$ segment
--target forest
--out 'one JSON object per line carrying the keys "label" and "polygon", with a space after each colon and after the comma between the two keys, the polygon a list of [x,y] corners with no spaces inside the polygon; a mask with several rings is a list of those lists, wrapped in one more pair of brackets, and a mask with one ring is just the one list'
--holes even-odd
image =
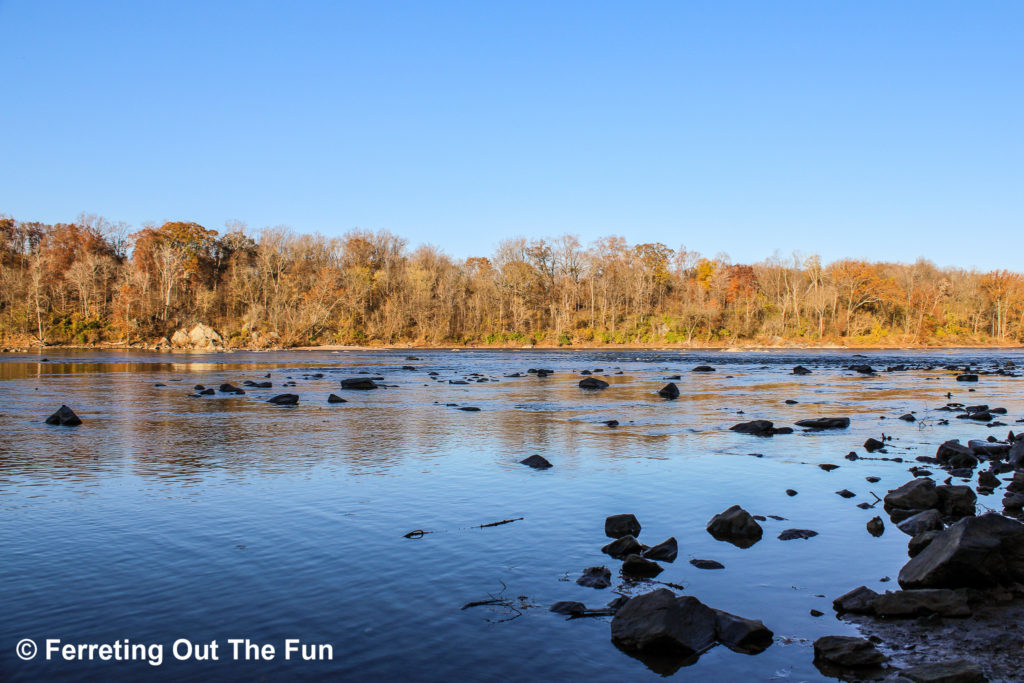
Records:
{"label": "forest", "polygon": [[71,223],[44,224],[0,215],[0,339],[16,344],[153,344],[199,322],[215,327],[229,346],[252,348],[353,344],[598,346],[603,345],[854,345],[871,346],[1016,345],[1024,339],[1024,278],[1016,272],[941,268],[923,259],[911,264],[846,259],[825,264],[815,255],[772,256],[754,264],[734,264],[723,254],[712,257],[658,243],[631,244],[621,237],[606,237],[586,245],[570,234],[547,239],[507,238],[489,255],[456,260],[431,244],[410,248],[405,239],[385,231],[353,230],[339,237],[297,233],[282,227],[250,231],[242,223],[229,223],[222,232],[180,220],[139,228],[84,213]]}

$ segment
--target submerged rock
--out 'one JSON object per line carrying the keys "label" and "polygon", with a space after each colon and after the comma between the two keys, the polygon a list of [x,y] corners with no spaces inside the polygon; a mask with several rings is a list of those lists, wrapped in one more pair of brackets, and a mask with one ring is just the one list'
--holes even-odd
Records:
{"label": "submerged rock", "polygon": [[347,400],[333,393],[328,396],[327,402],[332,404],[337,403],[346,403]]}
{"label": "submerged rock", "polygon": [[277,395],[267,400],[267,402],[276,405],[297,405],[300,397],[296,394],[286,393]]}
{"label": "submerged rock", "polygon": [[603,389],[608,387],[609,383],[593,377],[586,377],[578,383],[578,386],[583,389],[591,389],[589,390]]}
{"label": "submerged rock", "polygon": [[634,514],[627,513],[608,516],[605,521],[605,535],[611,538],[620,538],[626,536],[638,536],[642,527]]}
{"label": "submerged rock", "polygon": [[787,529],[779,534],[778,538],[783,541],[803,539],[808,539],[818,535],[818,532],[806,529]]}
{"label": "submerged rock", "polygon": [[675,399],[679,397],[680,393],[678,387],[674,383],[670,382],[657,392],[662,397],[668,399]]}
{"label": "submerged rock", "polygon": [[845,417],[840,418],[818,418],[801,420],[795,423],[798,426],[816,430],[835,429],[841,429],[849,427],[850,423],[850,419]]}
{"label": "submerged rock", "polygon": [[919,590],[904,590],[887,592],[878,596],[872,603],[874,615],[885,618],[905,618],[935,614],[953,617],[965,617],[970,615],[971,611],[965,598],[959,592],[947,589],[923,589]]}
{"label": "submerged rock", "polygon": [[582,615],[587,609],[583,603],[575,601],[560,601],[553,604],[549,609],[549,611],[560,614],[573,615]]}
{"label": "submerged rock", "polygon": [[379,385],[375,383],[372,379],[356,377],[358,378],[347,378],[341,380],[340,385],[342,389],[351,390],[371,390],[379,388]]}
{"label": "submerged rock", "polygon": [[535,454],[520,461],[520,463],[535,469],[547,469],[552,467],[552,464],[542,456]]}
{"label": "submerged rock", "polygon": [[788,434],[793,432],[792,428],[785,427],[779,428],[775,428],[773,422],[765,420],[755,420],[748,422],[740,423],[733,426],[729,429],[739,433],[750,434],[758,436],[772,436],[776,434]]}
{"label": "submerged rock", "polygon": [[584,570],[582,575],[577,579],[576,583],[583,586],[599,589],[606,588],[611,585],[611,574],[610,570],[603,566],[591,567]]}
{"label": "submerged rock", "polygon": [[803,375],[812,374],[812,371],[801,365],[798,365],[793,368],[792,373],[794,375]]}
{"label": "submerged rock", "polygon": [[924,664],[901,670],[900,677],[915,683],[987,683],[988,679],[977,665],[966,660],[956,660],[947,662]]}
{"label": "submerged rock", "polygon": [[678,545],[675,537],[670,537],[669,539],[646,550],[641,554],[644,558],[669,562],[674,562],[678,554]]}
{"label": "submerged rock", "polygon": [[707,365],[700,365],[693,368],[691,372],[716,372],[715,368]]}
{"label": "submerged rock", "polygon": [[710,570],[723,569],[726,567],[719,562],[713,560],[701,559],[691,559],[690,564],[700,569]]}
{"label": "submerged rock", "polygon": [[50,425],[65,426],[76,426],[80,425],[82,421],[74,412],[71,408],[66,405],[62,405],[59,409],[46,418],[45,423]]}
{"label": "submerged rock", "polygon": [[742,548],[750,547],[760,540],[763,534],[763,529],[749,513],[736,504],[721,513],[715,515],[708,523],[707,530],[716,540],[725,541]]}

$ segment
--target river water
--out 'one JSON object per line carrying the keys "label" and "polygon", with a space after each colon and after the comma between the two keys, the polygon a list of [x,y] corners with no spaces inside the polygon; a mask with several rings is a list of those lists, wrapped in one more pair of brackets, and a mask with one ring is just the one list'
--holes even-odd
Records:
{"label": "river water", "polygon": [[[644,680],[660,676],[610,643],[610,617],[568,620],[547,610],[557,600],[577,600],[598,608],[616,596],[648,591],[658,584],[623,584],[618,562],[602,554],[605,516],[633,512],[644,526],[639,540],[651,545],[675,535],[680,555],[659,577],[714,607],[764,621],[775,633],[775,644],[759,655],[743,655],[718,646],[673,675],[676,680],[817,680],[811,644],[820,635],[856,633],[833,615],[830,600],[854,587],[893,588],[909,540],[880,511],[856,508],[910,479],[907,462],[844,459],[869,437],[892,436],[887,457],[931,455],[943,440],[1003,437],[1024,414],[1020,378],[983,374],[977,384],[959,383],[945,365],[994,370],[1009,360],[1024,366],[1024,353],[1015,351],[821,352],[534,351],[518,350],[301,351],[213,354],[45,350],[45,354],[3,354],[0,363],[0,679],[310,679],[443,681]],[[14,656],[21,638],[43,642],[163,644],[163,662],[88,662]],[[746,550],[713,539],[704,529],[710,517],[734,504],[767,518],[763,540]],[[850,429],[760,438],[728,431],[736,422],[764,418],[783,426],[817,416],[849,416]],[[953,401],[1006,407],[1005,426],[988,427],[939,412],[949,391]],[[177,639],[220,644],[218,661],[175,660],[170,649]],[[272,380],[273,389],[248,389],[244,396],[191,396],[192,386]],[[274,659],[235,661],[226,640],[246,638],[276,647]],[[285,660],[284,639],[332,646],[332,660]],[[583,568],[605,564],[614,572],[611,589],[584,588],[574,583]],[[78,427],[54,427],[42,421],[64,403],[84,420]],[[597,393],[579,390],[580,370],[600,368],[610,387]],[[340,378],[380,376],[387,389],[343,392]],[[912,368],[866,376],[844,369],[853,363]],[[776,538],[787,527],[817,530],[815,538],[783,542]],[[300,395],[298,407],[271,406],[265,399],[287,390]],[[655,393],[676,373],[682,397],[668,402]],[[867,534],[864,523],[881,513],[888,528],[879,539]],[[555,465],[542,472],[517,463],[535,452]],[[698,570],[692,558],[718,560],[725,570]],[[979,498],[979,507],[999,508],[1000,492]],[[493,598],[505,602],[461,609],[464,604]],[[527,374],[529,367],[555,370],[548,378]],[[851,500],[835,495],[843,487],[857,494]],[[791,375],[798,362],[814,374]],[[349,402],[327,404],[331,391]],[[917,423],[895,419],[914,410]],[[704,362],[716,372],[690,372]]]}

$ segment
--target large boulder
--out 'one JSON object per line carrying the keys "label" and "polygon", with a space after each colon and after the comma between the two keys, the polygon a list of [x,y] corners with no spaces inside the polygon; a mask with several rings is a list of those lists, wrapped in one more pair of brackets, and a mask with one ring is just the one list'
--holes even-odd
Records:
{"label": "large boulder", "polygon": [[939,498],[938,509],[944,516],[956,519],[975,515],[977,495],[969,486],[957,485],[940,485],[935,488]]}
{"label": "large boulder", "polygon": [[932,542],[908,562],[899,572],[899,583],[904,588],[934,588],[987,587],[1024,581],[1024,524],[995,513],[989,513],[981,516],[964,518],[936,536]]}
{"label": "large boulder", "polygon": [[887,592],[876,597],[872,604],[874,615],[885,618],[905,618],[935,614],[952,617],[963,617],[970,616],[971,612],[966,599],[961,593],[948,589],[922,589],[918,590],[904,590]]}
{"label": "large boulder", "polygon": [[749,513],[738,505],[734,505],[721,513],[715,515],[708,523],[707,530],[716,540],[726,541],[742,548],[750,547],[760,540],[763,534],[763,529]]}
{"label": "large boulder", "polygon": [[942,530],[944,526],[941,515],[936,509],[929,509],[912,516],[902,521],[897,525],[899,529],[908,535],[913,537],[928,531],[938,531]]}
{"label": "large boulder", "polygon": [[174,332],[170,340],[170,344],[175,347],[203,350],[209,350],[221,348],[224,342],[223,337],[211,327],[200,322],[189,330],[182,328]]}
{"label": "large boulder", "polygon": [[873,614],[873,602],[880,594],[865,586],[860,586],[837,598],[833,602],[833,608],[840,614],[846,613],[861,614]]}
{"label": "large boulder", "polygon": [[669,562],[674,562],[678,554],[678,543],[674,536],[669,539],[646,550],[641,554],[644,558]]}
{"label": "large boulder", "polygon": [[954,468],[961,467],[973,467],[977,465],[978,459],[970,447],[960,444],[959,439],[954,439],[945,442],[939,446],[935,456],[941,464]]}
{"label": "large boulder", "polygon": [[716,639],[731,650],[746,654],[757,654],[768,648],[773,643],[773,632],[766,627],[761,621],[743,618],[714,608]]}
{"label": "large boulder", "polygon": [[623,559],[630,555],[639,554],[646,550],[646,546],[640,544],[635,537],[631,535],[627,535],[617,539],[601,548],[601,551],[617,559]]}
{"label": "large boulder", "polygon": [[614,643],[628,651],[675,654],[687,656],[701,653],[713,645],[716,638],[716,619],[714,611],[691,596],[676,597],[669,589],[662,588],[632,598],[618,610],[611,623],[611,636]]}

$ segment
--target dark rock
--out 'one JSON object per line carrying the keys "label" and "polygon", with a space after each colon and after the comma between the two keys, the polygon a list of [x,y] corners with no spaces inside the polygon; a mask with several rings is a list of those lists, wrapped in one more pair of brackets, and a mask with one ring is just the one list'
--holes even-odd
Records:
{"label": "dark rock", "polygon": [[873,603],[879,594],[865,586],[860,586],[837,598],[833,602],[833,609],[840,614],[848,613],[857,614],[873,614]]}
{"label": "dark rock", "polygon": [[230,393],[238,395],[245,394],[245,391],[242,389],[229,383],[222,383],[218,388],[219,391],[223,393]]}
{"label": "dark rock", "polygon": [[707,525],[707,531],[717,540],[729,542],[739,547],[744,548],[750,547],[760,540],[763,534],[763,529],[750,514],[737,504],[714,516]]}
{"label": "dark rock", "polygon": [[839,468],[839,466],[834,464],[827,463],[823,463],[818,465],[819,468],[825,471],[832,471]]}
{"label": "dark rock", "polygon": [[801,365],[798,365],[793,368],[792,374],[797,375],[804,375],[811,374],[812,371]]}
{"label": "dark rock", "polygon": [[797,491],[793,489],[788,489],[785,491],[788,496],[792,497],[798,495]]}
{"label": "dark rock", "polygon": [[743,618],[714,608],[716,639],[731,650],[746,654],[757,654],[768,648],[773,642],[773,632],[766,627],[761,621]]}
{"label": "dark rock", "polygon": [[740,423],[735,425],[730,428],[731,431],[735,431],[740,433],[749,434],[760,436],[771,436],[777,434],[785,434],[792,433],[792,428],[783,427],[781,428],[775,428],[772,422],[765,420],[755,420],[750,422]]}
{"label": "dark rock", "polygon": [[817,430],[847,428],[850,424],[850,419],[845,417],[840,418],[818,418],[802,420],[794,423],[799,426]]}
{"label": "dark rock", "polygon": [[978,382],[978,375],[974,374],[961,374],[956,377],[956,381],[961,382]]}
{"label": "dark rock", "polygon": [[835,492],[836,494],[844,498],[848,499],[856,496],[856,494],[852,492],[847,489],[843,489]]}
{"label": "dark rock", "polygon": [[474,406],[462,406],[457,409],[465,412],[479,412],[481,408]]}
{"label": "dark rock", "polygon": [[868,476],[864,478],[870,483],[876,483],[880,481],[880,477],[871,475],[873,476]]}
{"label": "dark rock", "polygon": [[582,575],[577,579],[576,583],[583,586],[599,589],[606,588],[611,585],[611,574],[610,570],[603,566],[591,567],[584,570]]}
{"label": "dark rock", "polygon": [[603,547],[601,551],[617,559],[622,559],[630,555],[642,553],[647,548],[639,543],[636,538],[631,535],[627,535],[617,539]]}
{"label": "dark rock", "polygon": [[899,583],[904,588],[949,588],[972,587],[981,588],[1024,581],[1024,524],[995,513],[990,513],[977,517],[966,517],[936,536],[933,541],[902,568],[899,575]]}
{"label": "dark rock", "polygon": [[778,537],[779,539],[784,541],[800,539],[808,539],[818,535],[818,532],[812,530],[802,529],[787,529],[780,533]]}
{"label": "dark rock", "polygon": [[936,509],[929,509],[912,516],[898,523],[897,527],[909,536],[916,536],[927,531],[940,531],[944,527],[941,515]]}
{"label": "dark rock", "polygon": [[648,559],[665,561],[671,563],[677,558],[678,550],[678,545],[675,537],[671,537],[665,541],[650,548],[642,553],[643,557]]}
{"label": "dark rock", "polygon": [[878,596],[873,603],[874,615],[885,618],[903,618],[936,614],[953,617],[965,617],[972,614],[966,600],[959,592],[947,589],[922,589],[887,592]]}
{"label": "dark rock", "polygon": [[664,569],[655,562],[644,558],[640,555],[632,554],[625,558],[622,568],[623,575],[632,577],[651,578],[661,573]]}
{"label": "dark rock", "polygon": [[699,654],[713,645],[716,638],[716,620],[714,612],[695,598],[688,596],[678,598],[668,589],[662,588],[632,598],[618,610],[611,623],[611,634],[613,642],[626,651],[635,651],[684,655]]}
{"label": "dark rock", "polygon": [[979,667],[975,664],[966,660],[955,660],[947,662],[924,664],[904,669],[900,673],[901,678],[917,683],[987,683],[988,680]]}
{"label": "dark rock", "polygon": [[872,366],[863,364],[854,365],[848,366],[848,369],[855,371],[862,374],[873,374],[876,372]]}
{"label": "dark rock", "polygon": [[724,569],[724,565],[714,560],[700,559],[691,559],[690,564],[698,568],[707,570]]}
{"label": "dark rock", "polygon": [[332,404],[341,403],[345,403],[348,401],[333,393],[328,396],[327,402]]}
{"label": "dark rock", "polygon": [[276,405],[297,405],[300,397],[296,394],[285,393],[277,395],[267,400],[267,402]]}
{"label": "dark rock", "polygon": [[608,516],[605,521],[605,535],[611,538],[620,538],[629,535],[634,536],[638,536],[642,528],[638,520],[633,514],[626,513]]}
{"label": "dark rock", "polygon": [[675,399],[679,397],[680,393],[678,388],[675,384],[671,382],[658,391],[658,394],[664,398],[669,399]]}
{"label": "dark rock", "polygon": [[197,384],[193,387],[196,392],[205,390],[205,386],[201,384]]}
{"label": "dark rock", "polygon": [[593,377],[587,377],[579,382],[578,386],[583,389],[589,389],[594,390],[608,388],[609,383]]}
{"label": "dark rock", "polygon": [[619,424],[618,420],[617,420],[611,419],[613,420],[607,420],[602,423],[608,426],[608,427],[613,428],[619,426]]}
{"label": "dark rock", "polygon": [[45,419],[45,423],[50,425],[65,426],[77,426],[81,424],[81,420],[74,412],[71,408],[66,405],[62,405],[58,410]]}
{"label": "dark rock", "polygon": [[1002,483],[1000,479],[993,473],[990,471],[986,470],[979,473],[978,480],[979,485],[992,489],[999,487]]}
{"label": "dark rock", "polygon": [[693,368],[691,372],[716,372],[715,368],[707,365],[700,365]]}
{"label": "dark rock", "polygon": [[549,611],[560,614],[573,615],[579,615],[584,613],[587,608],[583,603],[574,601],[560,601],[555,603],[551,606]]}
{"label": "dark rock", "polygon": [[908,422],[915,422],[917,418],[913,415],[909,413],[908,413],[899,417],[898,419]]}
{"label": "dark rock", "polygon": [[908,556],[914,557],[927,547],[942,530],[930,530],[921,533],[913,537],[908,543]]}
{"label": "dark rock", "polygon": [[877,537],[883,535],[885,528],[883,521],[880,517],[876,516],[870,520],[866,525],[866,529],[872,536]]}
{"label": "dark rock", "polygon": [[870,453],[872,453],[882,449],[886,446],[884,443],[876,439],[872,438],[868,438],[864,444],[864,448]]}
{"label": "dark rock", "polygon": [[957,485],[942,485],[935,487],[939,497],[938,508],[944,516],[949,517],[955,520],[967,516],[975,516],[977,496],[969,486]]}
{"label": "dark rock", "polygon": [[213,395],[217,392],[212,388],[208,388],[203,390],[198,393],[201,395]]}
{"label": "dark rock", "polygon": [[535,454],[520,461],[520,464],[523,464],[535,469],[547,469],[552,467],[552,464],[542,456]]}
{"label": "dark rock", "polygon": [[887,661],[888,657],[876,649],[875,645],[867,639],[849,636],[823,636],[814,642],[815,662],[822,661],[826,663],[845,668],[858,668],[876,667]]}
{"label": "dark rock", "polygon": [[372,390],[380,387],[371,379],[367,378],[348,378],[341,380],[340,385],[342,389],[351,390]]}
{"label": "dark rock", "polygon": [[938,505],[939,498],[934,481],[929,478],[918,478],[908,482],[894,490],[890,490],[883,499],[884,508],[888,511],[893,508],[899,508],[917,510],[931,509]]}

